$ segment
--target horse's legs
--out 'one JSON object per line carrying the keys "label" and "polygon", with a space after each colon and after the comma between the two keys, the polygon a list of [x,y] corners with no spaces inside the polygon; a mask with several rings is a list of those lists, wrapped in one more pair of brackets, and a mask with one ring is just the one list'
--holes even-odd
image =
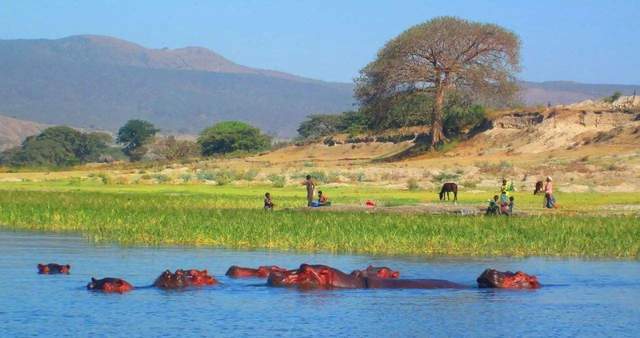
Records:
{"label": "horse's legs", "polygon": [[454,193],[454,202],[457,202],[457,191],[452,192]]}

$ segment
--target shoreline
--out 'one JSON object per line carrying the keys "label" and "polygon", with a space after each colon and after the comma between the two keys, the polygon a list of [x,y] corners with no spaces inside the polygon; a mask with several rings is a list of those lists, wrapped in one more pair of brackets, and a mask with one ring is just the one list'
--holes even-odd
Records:
{"label": "shoreline", "polygon": [[[168,186],[157,192],[112,191],[108,192],[74,190],[65,185],[64,189],[0,189],[0,221],[2,229],[76,233],[94,243],[113,243],[124,246],[208,247],[249,250],[270,250],[395,256],[484,257],[560,257],[640,259],[640,229],[637,216],[586,215],[557,213],[511,217],[466,216],[407,212],[425,205],[413,202],[411,192],[394,192],[387,209],[399,208],[398,212],[347,210],[317,210],[300,209],[297,194],[286,188],[277,194],[285,210],[266,212],[244,190],[233,187],[221,187],[208,193],[174,194]],[[566,207],[593,211],[606,205],[588,195],[564,195]],[[362,198],[358,193],[343,190],[344,201],[336,201],[336,208]],[[449,205],[445,208],[469,207],[482,202],[465,200],[456,207]],[[522,195],[523,209],[537,205],[537,199],[528,200]],[[609,199],[626,201],[630,196],[622,195]],[[635,199],[625,204],[635,211]],[[390,196],[385,190],[379,197]]]}

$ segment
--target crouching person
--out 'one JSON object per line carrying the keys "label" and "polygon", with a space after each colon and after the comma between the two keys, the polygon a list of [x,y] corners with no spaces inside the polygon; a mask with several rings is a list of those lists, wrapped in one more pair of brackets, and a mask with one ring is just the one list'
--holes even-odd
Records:
{"label": "crouching person", "polygon": [[498,203],[499,197],[498,195],[494,195],[493,199],[489,201],[489,205],[486,211],[486,215],[500,215],[501,212]]}

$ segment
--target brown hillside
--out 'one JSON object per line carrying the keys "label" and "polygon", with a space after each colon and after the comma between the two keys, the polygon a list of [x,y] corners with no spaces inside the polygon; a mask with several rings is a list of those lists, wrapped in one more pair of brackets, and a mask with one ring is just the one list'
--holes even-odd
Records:
{"label": "brown hillside", "polygon": [[46,128],[47,125],[37,123],[13,118],[0,115],[0,151],[17,146],[28,136],[37,134]]}

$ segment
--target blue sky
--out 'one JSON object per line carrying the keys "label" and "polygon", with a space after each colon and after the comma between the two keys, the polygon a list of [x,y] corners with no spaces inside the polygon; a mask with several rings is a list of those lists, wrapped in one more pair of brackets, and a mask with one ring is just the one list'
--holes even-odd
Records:
{"label": "blue sky", "polygon": [[374,0],[260,1],[171,1],[153,0],[125,1],[58,1],[0,0],[0,39],[33,38],[57,38],[78,34],[97,34],[115,36],[153,48],[195,46],[207,47],[240,64],[284,71],[308,77],[332,81],[351,81],[362,67],[373,59],[378,49],[387,41],[411,26],[437,16],[451,15],[477,21],[497,23],[517,33],[522,39],[522,79],[534,81],[565,80],[594,83],[640,84],[640,1],[604,0],[472,1],[452,0],[442,1],[416,0],[378,1]]}

